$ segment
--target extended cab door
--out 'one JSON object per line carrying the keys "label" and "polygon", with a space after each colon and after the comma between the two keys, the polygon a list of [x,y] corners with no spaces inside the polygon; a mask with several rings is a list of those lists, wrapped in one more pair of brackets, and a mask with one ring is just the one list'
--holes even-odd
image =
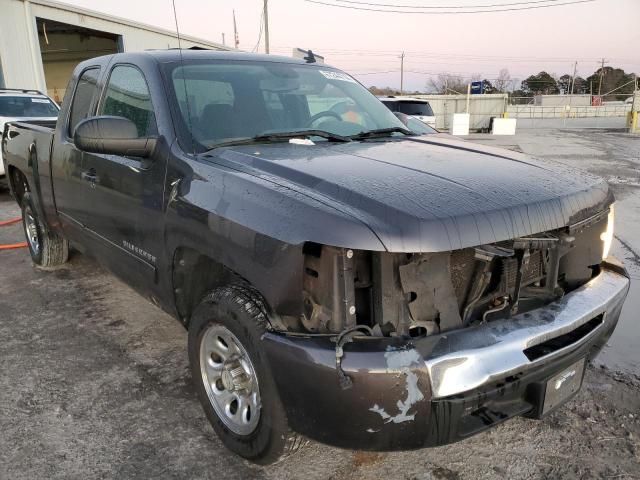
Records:
{"label": "extended cab door", "polygon": [[66,121],[59,120],[60,125],[57,131],[57,137],[54,141],[51,166],[56,208],[66,236],[72,240],[78,240],[80,244],[84,245],[83,227],[91,213],[89,207],[86,189],[87,182],[84,177],[83,158],[85,154],[76,147],[73,142],[73,136],[76,125],[82,120],[91,116],[98,98],[98,91],[97,84],[101,70],[99,66],[88,68],[81,72],[75,85]]}
{"label": "extended cab door", "polygon": [[[97,154],[84,152],[84,176],[90,180],[86,184],[91,207],[91,214],[85,225],[95,239],[93,248],[99,249],[96,256],[113,271],[127,278],[131,284],[144,291],[155,281],[156,263],[162,251],[164,226],[163,207],[163,193],[166,159],[155,156],[144,158]],[[154,136],[158,133],[151,95],[145,76],[139,68],[130,64],[116,64],[110,71],[96,114],[118,116],[131,120],[137,127],[139,137]]]}

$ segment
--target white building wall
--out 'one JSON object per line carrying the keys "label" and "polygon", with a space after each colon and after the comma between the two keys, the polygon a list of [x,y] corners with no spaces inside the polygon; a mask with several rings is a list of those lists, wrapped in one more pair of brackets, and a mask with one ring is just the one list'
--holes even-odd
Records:
{"label": "white building wall", "polygon": [[[111,33],[122,36],[122,45],[125,52],[132,52],[153,49],[178,48],[176,33],[169,31],[84,9],[48,0],[0,0],[0,60],[6,86],[13,88],[35,88],[44,91],[46,87],[36,26],[36,17],[44,18],[82,27]],[[231,49],[216,43],[181,35],[182,47],[200,46],[205,48],[227,50]]]}
{"label": "white building wall", "polygon": [[29,35],[30,29],[35,29],[35,20],[31,19],[33,24],[29,25],[27,19],[29,4],[21,1],[13,0],[0,0],[0,61],[2,65],[4,80],[7,87],[20,88],[36,88],[40,89],[44,87],[44,73],[41,65],[41,61],[38,57],[38,67],[34,66],[33,46],[30,42],[34,41],[39,57],[39,47],[37,43],[37,36]]}

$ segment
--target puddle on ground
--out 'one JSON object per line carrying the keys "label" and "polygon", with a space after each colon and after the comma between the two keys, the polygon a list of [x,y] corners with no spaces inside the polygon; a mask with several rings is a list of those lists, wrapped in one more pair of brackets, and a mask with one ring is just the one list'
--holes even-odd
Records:
{"label": "puddle on ground", "polygon": [[640,375],[640,321],[638,313],[640,309],[640,266],[634,259],[633,254],[626,249],[617,239],[612,248],[614,255],[624,261],[632,279],[629,293],[623,308],[618,325],[607,344],[595,360],[595,364],[604,365],[610,369]]}

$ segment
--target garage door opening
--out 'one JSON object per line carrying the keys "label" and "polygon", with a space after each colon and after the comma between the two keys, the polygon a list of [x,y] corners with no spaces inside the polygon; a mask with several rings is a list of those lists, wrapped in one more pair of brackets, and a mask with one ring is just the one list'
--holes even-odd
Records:
{"label": "garage door opening", "polygon": [[39,42],[43,65],[48,95],[52,97],[56,102],[61,103],[65,93],[65,89],[75,67],[82,61],[99,56],[121,52],[121,36],[109,33],[46,19],[42,18],[36,18]]}

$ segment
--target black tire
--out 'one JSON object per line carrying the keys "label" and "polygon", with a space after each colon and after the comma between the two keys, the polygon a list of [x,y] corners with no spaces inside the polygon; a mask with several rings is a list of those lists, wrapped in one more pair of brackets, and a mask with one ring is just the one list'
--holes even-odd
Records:
{"label": "black tire", "polygon": [[[265,465],[277,462],[306,444],[306,440],[289,429],[285,411],[280,399],[266,356],[261,345],[261,337],[267,329],[268,321],[267,311],[260,295],[254,290],[244,285],[231,285],[215,289],[202,300],[195,310],[189,327],[188,338],[188,349],[192,378],[200,401],[207,417],[218,436],[227,448],[252,462]],[[212,325],[221,325],[233,333],[249,356],[257,377],[261,402],[260,417],[254,430],[246,435],[239,435],[228,428],[215,411],[207,394],[200,366],[200,349],[205,333]]]}
{"label": "black tire", "polygon": [[[21,208],[22,206],[22,222],[28,247],[32,260],[36,265],[47,268],[54,267],[64,264],[68,259],[68,254],[69,248],[67,240],[54,233],[49,231],[38,216],[34,207],[32,198],[29,192],[25,192],[22,197]],[[29,238],[31,234],[34,238]]]}

